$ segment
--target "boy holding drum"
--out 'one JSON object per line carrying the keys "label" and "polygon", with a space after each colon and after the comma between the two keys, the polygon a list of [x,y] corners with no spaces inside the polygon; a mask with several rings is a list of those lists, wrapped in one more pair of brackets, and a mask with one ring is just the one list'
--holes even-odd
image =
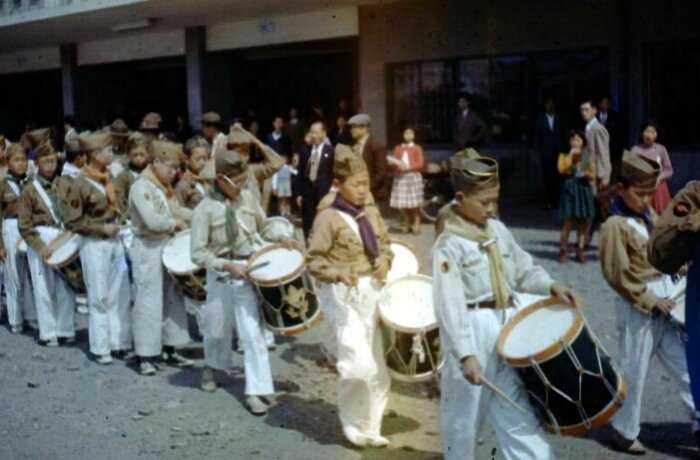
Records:
{"label": "boy holding drum", "polygon": [[[259,298],[254,286],[247,278],[246,262],[260,248],[265,236],[265,214],[260,204],[246,188],[248,177],[247,162],[235,151],[221,148],[214,157],[215,178],[207,195],[194,210],[191,231],[191,260],[207,270],[207,298],[203,318],[203,327],[205,363],[201,384],[202,390],[212,392],[216,390],[214,370],[230,370],[233,366],[231,345],[234,322],[243,348],[246,385],[245,390],[247,407],[253,415],[265,415],[270,403],[263,397],[274,392],[268,352],[260,311]],[[277,241],[290,247],[294,244],[290,239],[294,230],[290,226],[286,231],[278,234]]]}
{"label": "boy holding drum", "polygon": [[685,350],[677,326],[670,320],[670,312],[676,305],[673,297],[682,292],[685,282],[674,283],[669,275],[664,275],[651,265],[647,256],[648,241],[654,226],[655,215],[650,206],[651,199],[654,195],[660,171],[658,163],[626,151],[623,157],[618,195],[610,208],[610,216],[601,228],[600,258],[603,274],[610,285],[620,296],[616,303],[617,326],[620,331],[619,342],[619,360],[628,389],[628,394],[623,406],[611,422],[616,431],[613,442],[617,449],[633,454],[642,454],[646,451],[637,438],[640,431],[640,420],[642,396],[646,377],[652,355],[656,354],[679,385],[681,399],[691,411],[694,407],[690,392]]}
{"label": "boy holding drum", "polygon": [[319,295],[334,318],[329,318],[333,324],[338,345],[336,366],[339,374],[338,407],[345,437],[354,445],[380,447],[388,445],[389,441],[381,435],[382,418],[388,399],[390,384],[378,322],[377,301],[393,259],[386,227],[376,206],[370,203],[370,180],[366,164],[346,146],[340,145],[336,148],[334,168],[334,187],[338,191],[331,203],[326,200],[321,204],[311,232],[307,259],[309,270],[319,283]]}
{"label": "boy holding drum", "polygon": [[51,256],[51,250],[48,245],[61,231],[63,225],[55,205],[57,198],[57,184],[54,180],[58,164],[58,156],[48,141],[38,146],[35,152],[35,161],[38,173],[20,195],[18,210],[18,223],[20,233],[28,245],[27,255],[38,317],[40,341],[50,347],[57,347],[61,338],[66,343],[75,343],[74,313],[75,309],[75,295],[59,272],[45,263],[46,259]]}
{"label": "boy holding drum", "polygon": [[450,212],[443,210],[444,228],[434,246],[433,267],[435,306],[445,362],[441,376],[441,422],[443,437],[443,450],[446,460],[474,458],[477,434],[484,413],[488,414],[506,459],[551,459],[552,453],[533,411],[521,413],[482,387],[482,376],[500,387],[506,395],[524,407],[530,408],[525,391],[522,387],[514,370],[505,364],[496,353],[496,343],[502,327],[516,312],[513,298],[515,291],[541,295],[554,295],[577,307],[578,301],[569,289],[554,282],[542,267],[535,265],[531,256],[520,248],[510,231],[496,217],[499,188],[498,165],[494,159],[480,157],[472,158],[456,155],[450,159],[450,173],[456,193]]}

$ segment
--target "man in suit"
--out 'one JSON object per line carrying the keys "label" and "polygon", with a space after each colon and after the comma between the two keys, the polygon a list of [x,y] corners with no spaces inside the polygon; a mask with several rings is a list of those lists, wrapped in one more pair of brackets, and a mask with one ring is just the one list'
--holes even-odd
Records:
{"label": "man in suit", "polygon": [[352,138],[350,134],[349,129],[347,125],[347,118],[343,115],[338,115],[336,122],[336,127],[335,131],[331,134],[330,139],[333,146],[335,146],[340,143],[341,144],[352,145]]}
{"label": "man in suit", "polygon": [[283,118],[280,116],[276,116],[273,122],[273,130],[267,137],[267,145],[280,155],[291,158],[292,150],[292,142],[289,136],[284,130],[285,124]]}
{"label": "man in suit", "polygon": [[289,119],[287,123],[286,130],[292,144],[292,151],[295,153],[299,153],[301,148],[304,146],[304,138],[308,130],[304,121],[299,118],[298,111],[296,108],[292,107],[289,112]]}
{"label": "man in suit", "polygon": [[330,191],[333,180],[334,148],[325,142],[326,136],[326,131],[323,123],[319,121],[312,124],[309,132],[312,140],[311,146],[306,146],[300,150],[298,172],[293,182],[293,194],[297,204],[301,209],[304,235],[307,239],[316,215],[316,209],[321,199]]}
{"label": "man in suit", "polygon": [[357,114],[350,118],[348,122],[354,142],[353,151],[358,155],[362,156],[367,166],[370,177],[370,186],[371,192],[376,202],[381,202],[385,201],[389,194],[387,173],[388,167],[386,158],[387,154],[385,147],[371,139],[369,130],[371,122],[371,117],[366,114]]}
{"label": "man in suit", "polygon": [[580,107],[580,111],[583,119],[586,124],[585,129],[585,134],[589,151],[595,164],[596,172],[596,188],[599,192],[604,190],[609,186],[611,174],[610,147],[610,137],[608,131],[605,126],[598,121],[597,117],[598,109],[595,103],[590,100],[585,100]]}
{"label": "man in suit", "polygon": [[534,141],[535,147],[539,155],[543,178],[547,194],[546,198],[548,207],[556,207],[558,203],[561,185],[561,177],[558,173],[557,168],[557,164],[558,154],[563,151],[563,128],[561,120],[557,113],[554,99],[550,97],[544,101],[544,112],[537,117],[535,126],[534,137]]}
{"label": "man in suit", "polygon": [[610,155],[613,174],[615,177],[621,166],[622,155],[624,148],[624,130],[621,123],[621,119],[618,112],[612,109],[612,100],[610,96],[604,96],[600,102],[598,112],[596,117],[600,123],[607,129],[610,137]]}
{"label": "man in suit", "polygon": [[478,149],[485,143],[487,135],[487,126],[477,113],[471,109],[471,98],[467,95],[461,95],[458,100],[458,110],[455,122],[454,135],[454,141],[455,147],[459,150],[470,148]]}

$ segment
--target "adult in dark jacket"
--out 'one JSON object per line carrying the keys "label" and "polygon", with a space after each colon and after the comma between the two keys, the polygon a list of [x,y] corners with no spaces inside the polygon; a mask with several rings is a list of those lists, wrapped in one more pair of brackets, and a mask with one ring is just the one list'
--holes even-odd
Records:
{"label": "adult in dark jacket", "polygon": [[267,137],[266,141],[267,145],[280,155],[291,158],[292,152],[292,142],[290,137],[285,131],[285,125],[284,120],[281,116],[277,116],[273,122],[273,130]]}
{"label": "adult in dark jacket", "polygon": [[466,148],[471,148],[478,149],[485,143],[488,132],[487,126],[478,114],[471,109],[471,102],[470,97],[466,95],[462,95],[458,100],[458,110],[455,121],[454,134],[454,141],[455,147],[459,150]]}
{"label": "adult in dark jacket", "polygon": [[366,114],[357,114],[348,121],[351,130],[351,134],[354,141],[353,151],[362,157],[367,165],[370,178],[370,186],[371,192],[376,202],[382,202],[387,199],[389,192],[387,173],[388,169],[386,148],[379,143],[371,139],[370,132],[371,117]]}
{"label": "adult in dark jacket", "polygon": [[534,144],[539,157],[546,193],[547,204],[552,207],[556,207],[559,200],[562,183],[561,177],[557,170],[557,163],[558,155],[564,151],[563,144],[564,130],[562,121],[556,110],[555,101],[551,98],[547,98],[544,103],[544,112],[538,116],[535,123],[534,140]]}

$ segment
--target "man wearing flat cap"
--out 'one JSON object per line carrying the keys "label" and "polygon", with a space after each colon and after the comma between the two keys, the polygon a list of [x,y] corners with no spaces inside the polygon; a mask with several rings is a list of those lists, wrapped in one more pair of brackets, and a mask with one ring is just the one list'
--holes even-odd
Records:
{"label": "man wearing flat cap", "polygon": [[231,370],[233,366],[231,347],[234,324],[244,353],[246,406],[253,415],[265,415],[269,403],[264,397],[274,393],[267,343],[264,335],[258,295],[247,277],[246,266],[248,259],[261,248],[264,241],[275,242],[291,245],[293,229],[289,223],[282,232],[278,227],[274,233],[259,202],[246,187],[248,179],[248,162],[237,151],[225,147],[217,152],[214,160],[215,174],[212,185],[207,195],[196,207],[193,214],[191,233],[191,260],[207,270],[207,299],[203,314],[203,327],[205,364],[201,384],[202,390],[209,392],[216,391],[215,370]]}
{"label": "man wearing flat cap", "polygon": [[150,112],[144,116],[140,125],[139,130],[145,138],[147,142],[158,139],[160,136],[162,129],[162,118],[159,114],[154,112]]}
{"label": "man wearing flat cap", "polygon": [[[553,454],[532,408],[513,368],[505,364],[496,352],[496,343],[503,324],[515,315],[520,293],[559,297],[564,302],[577,306],[579,302],[571,290],[555,282],[543,268],[535,264],[532,257],[520,247],[509,230],[496,216],[500,188],[498,162],[489,158],[470,155],[455,155],[449,160],[450,174],[456,194],[442,232],[435,243],[433,250],[433,270],[435,305],[445,361],[441,374],[441,422],[445,460],[473,458],[483,414],[488,414],[506,458],[551,459]],[[482,376],[500,387],[512,399],[518,401],[528,409],[523,413],[495,399],[481,386]]]}
{"label": "man wearing flat cap", "polygon": [[88,161],[71,185],[66,198],[59,199],[58,208],[67,229],[83,236],[80,257],[87,291],[89,315],[89,334],[90,350],[99,364],[106,365],[113,363],[112,354],[121,358],[131,349],[130,292],[125,251],[119,237],[119,222],[121,217],[111,176],[108,167],[112,160],[111,135],[107,132],[81,133],[78,139],[80,150],[87,155]]}
{"label": "man wearing flat cap", "polygon": [[645,448],[639,441],[641,406],[643,391],[652,355],[658,355],[678,386],[678,394],[689,410],[695,410],[689,386],[689,376],[684,345],[671,316],[671,310],[677,306],[675,301],[685,289],[685,277],[675,284],[670,275],[661,274],[648,260],[647,251],[650,235],[654,228],[656,216],[649,204],[657,185],[660,169],[659,163],[625,151],[623,155],[621,173],[621,183],[617,185],[617,195],[610,208],[610,215],[601,228],[600,258],[603,274],[608,283],[618,294],[615,305],[616,314],[619,330],[619,363],[628,388],[628,394],[624,404],[612,421],[614,432],[613,442],[618,449],[633,454],[644,454]]}
{"label": "man wearing flat cap", "polygon": [[180,206],[173,190],[173,184],[184,153],[181,145],[166,141],[153,141],[149,146],[149,152],[152,162],[140,175],[129,191],[129,216],[135,237],[129,252],[132,263],[135,288],[135,298],[132,314],[132,318],[135,352],[140,361],[140,374],[145,375],[154,375],[156,371],[156,361],[162,356],[166,363],[181,367],[192,366],[192,362],[179,354],[175,349],[187,344],[190,339],[187,327],[187,319],[183,297],[176,289],[175,283],[162,265],[161,256],[163,248],[171,236],[177,231],[186,228],[191,218],[191,211]]}
{"label": "man wearing flat cap", "polygon": [[387,154],[386,149],[380,144],[371,139],[370,129],[371,119],[369,115],[365,114],[357,114],[350,118],[347,125],[350,125],[352,137],[355,143],[353,149],[356,154],[362,157],[367,165],[370,177],[371,185],[371,192],[376,202],[383,202],[388,196],[389,191],[387,173],[388,167],[386,158]]}
{"label": "man wearing flat cap", "polygon": [[[686,263],[690,266],[687,277],[687,287],[685,303],[685,330],[687,334],[686,350],[691,389],[696,409],[700,403],[700,181],[695,180],[688,183],[675,197],[672,202],[656,222],[647,251],[651,263],[659,270],[667,274],[676,274]],[[700,446],[700,413],[696,410],[692,429],[697,442]],[[675,308],[683,308],[680,304]]]}

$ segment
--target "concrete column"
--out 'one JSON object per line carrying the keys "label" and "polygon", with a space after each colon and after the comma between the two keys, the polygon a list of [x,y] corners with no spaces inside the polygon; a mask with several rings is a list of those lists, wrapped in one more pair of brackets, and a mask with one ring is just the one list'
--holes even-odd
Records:
{"label": "concrete column", "polygon": [[77,74],[77,44],[73,44],[60,45],[60,58],[62,81],[62,92],[63,110],[64,116],[76,116],[76,89],[75,89]]}
{"label": "concrete column", "polygon": [[201,129],[201,116],[203,112],[204,103],[203,99],[203,87],[206,52],[206,30],[205,26],[197,26],[185,28],[185,48],[187,80],[187,97],[189,121],[191,127],[195,129]]}

